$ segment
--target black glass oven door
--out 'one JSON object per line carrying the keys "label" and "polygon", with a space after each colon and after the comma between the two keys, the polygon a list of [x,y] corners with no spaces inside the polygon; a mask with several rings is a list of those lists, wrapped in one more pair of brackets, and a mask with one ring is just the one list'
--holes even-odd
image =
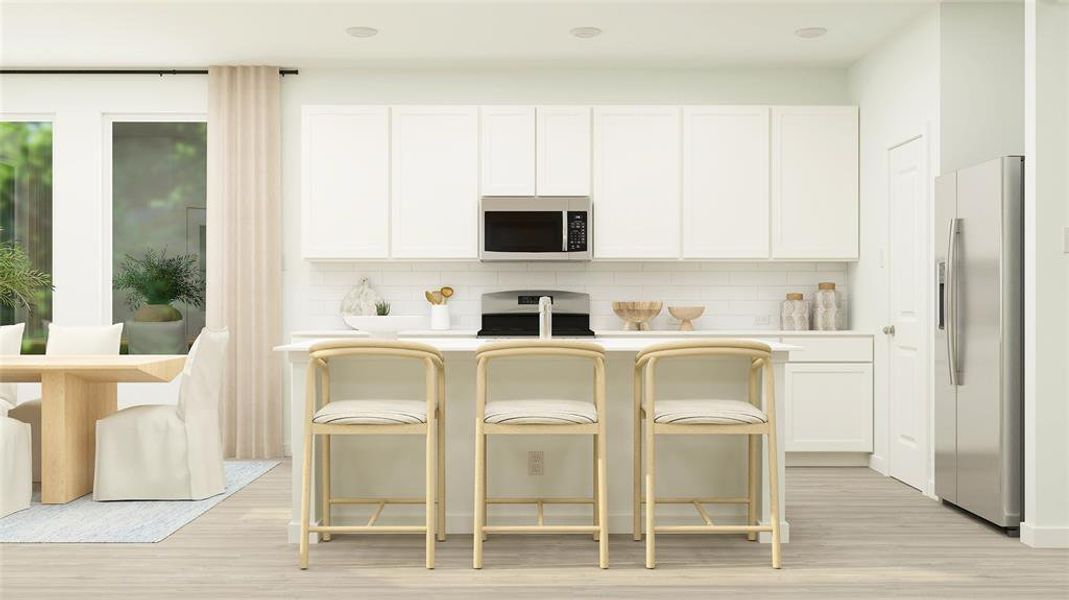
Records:
{"label": "black glass oven door", "polygon": [[564,213],[557,211],[485,211],[484,216],[484,250],[488,252],[537,253],[561,252],[564,247]]}

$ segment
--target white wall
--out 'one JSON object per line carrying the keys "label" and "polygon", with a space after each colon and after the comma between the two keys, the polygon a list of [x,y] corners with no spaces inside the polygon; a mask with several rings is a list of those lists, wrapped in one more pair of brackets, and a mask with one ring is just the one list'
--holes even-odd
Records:
{"label": "white wall", "polygon": [[1025,473],[1025,520],[1021,528],[1021,540],[1028,545],[1047,547],[1069,547],[1069,435],[1069,319],[1065,313],[1069,303],[1069,207],[1069,19],[1069,5],[1039,0],[1028,2],[1026,17],[1026,233],[1025,286],[1026,290]]}
{"label": "white wall", "polygon": [[[110,158],[106,151],[110,135],[105,120],[112,115],[159,114],[207,114],[207,78],[202,76],[106,75],[46,76],[42,75],[0,75],[0,119],[31,119],[53,121],[53,317],[55,322],[65,325],[92,325],[112,323],[112,285],[111,200],[105,175]],[[140,392],[130,392],[138,385],[155,399],[176,401],[168,386],[142,384],[120,385],[120,404],[129,404]],[[20,390],[22,400],[33,390]]]}
{"label": "white wall", "polygon": [[871,464],[877,470],[888,473],[888,421],[887,374],[888,342],[880,329],[889,322],[889,294],[885,255],[888,250],[888,149],[919,135],[927,136],[930,177],[940,173],[940,17],[938,8],[933,8],[851,67],[849,71],[851,101],[859,105],[860,121],[860,260],[849,267],[851,298],[852,329],[874,333],[874,453]]}
{"label": "white wall", "polygon": [[941,173],[952,172],[967,166],[1005,155],[1020,155],[1024,153],[1024,108],[1023,3],[1018,2],[945,2],[940,5],[941,119]]}

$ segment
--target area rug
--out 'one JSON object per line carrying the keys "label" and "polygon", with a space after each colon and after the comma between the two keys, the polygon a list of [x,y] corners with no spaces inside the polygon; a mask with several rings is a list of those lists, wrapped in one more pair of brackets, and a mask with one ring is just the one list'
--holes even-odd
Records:
{"label": "area rug", "polygon": [[175,532],[279,464],[278,460],[249,460],[245,461],[226,461],[224,465],[226,485],[224,493],[200,501],[123,501],[95,502],[90,494],[65,504],[45,505],[39,503],[39,491],[35,490],[33,504],[28,509],[0,518],[0,543],[155,543],[167,538]]}

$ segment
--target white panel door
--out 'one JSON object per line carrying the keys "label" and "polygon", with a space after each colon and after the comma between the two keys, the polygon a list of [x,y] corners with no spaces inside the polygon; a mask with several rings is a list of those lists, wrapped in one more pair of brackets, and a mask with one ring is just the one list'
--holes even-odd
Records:
{"label": "white panel door", "polygon": [[929,490],[929,419],[928,322],[929,277],[930,271],[927,256],[929,241],[929,213],[926,139],[920,137],[891,149],[888,156],[889,208],[889,303],[893,330],[889,329],[889,367],[888,371],[891,443],[889,461],[890,475],[920,490]]}
{"label": "white panel door", "polygon": [[873,452],[873,382],[871,363],[788,363],[785,368],[785,450],[799,452]]}
{"label": "white panel door", "polygon": [[477,254],[478,160],[478,113],[474,106],[401,106],[392,108],[392,155],[391,170],[392,192],[392,256],[399,258],[475,258]]}
{"label": "white panel door", "polygon": [[858,114],[856,106],[794,106],[772,108],[771,187],[772,257],[826,260],[856,260],[858,256]]}
{"label": "white panel door", "polygon": [[678,258],[680,254],[681,174],[680,142],[681,134],[680,111],[678,107],[643,106],[639,107],[616,106],[594,108],[594,155],[593,172],[594,252],[596,258],[628,258],[633,259]]}
{"label": "white panel door", "polygon": [[767,107],[751,106],[710,106],[683,109],[683,257],[708,259],[729,258],[769,258],[769,112]]}
{"label": "white panel door", "polygon": [[302,111],[302,143],[301,166],[302,195],[301,206],[302,256],[307,259],[348,259],[381,258],[389,255],[389,125],[387,108],[374,106],[303,106]]}
{"label": "white panel door", "polygon": [[535,108],[527,106],[486,106],[480,108],[481,145],[481,195],[496,196],[535,196]]}
{"label": "white panel door", "polygon": [[537,194],[544,196],[588,196],[591,192],[591,141],[590,106],[542,106],[537,108]]}

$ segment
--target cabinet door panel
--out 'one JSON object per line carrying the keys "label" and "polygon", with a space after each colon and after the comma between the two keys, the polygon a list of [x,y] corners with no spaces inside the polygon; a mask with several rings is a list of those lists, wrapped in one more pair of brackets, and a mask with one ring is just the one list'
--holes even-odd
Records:
{"label": "cabinet door panel", "polygon": [[679,108],[650,106],[636,107],[595,107],[594,118],[594,176],[593,195],[595,228],[593,232],[595,258],[678,258],[680,254],[680,219],[681,205],[680,146],[681,128]]}
{"label": "cabinet door panel", "polygon": [[872,418],[872,365],[868,363],[790,363],[785,366],[785,451],[848,452],[873,452]]}
{"label": "cabinet door panel", "polygon": [[461,106],[406,106],[393,108],[392,129],[392,256],[400,258],[475,258],[477,254],[478,159],[478,120],[476,108]]}
{"label": "cabinet door panel", "polygon": [[799,258],[821,260],[856,260],[858,256],[858,124],[856,107],[821,106],[773,107],[772,112],[772,258]]}
{"label": "cabinet door panel", "polygon": [[739,106],[685,108],[683,115],[683,257],[712,259],[729,258],[769,258],[769,113],[766,107]]}
{"label": "cabinet door panel", "polygon": [[382,258],[388,256],[389,167],[388,108],[372,106],[305,106],[302,110],[302,197],[301,204],[302,256],[307,259],[347,259]]}
{"label": "cabinet door panel", "polygon": [[537,108],[537,194],[544,196],[586,196],[591,194],[591,139],[590,108],[585,106],[545,106]]}
{"label": "cabinet door panel", "polygon": [[531,196],[535,194],[535,111],[533,107],[515,106],[488,106],[480,108],[481,148],[481,195],[500,196]]}

